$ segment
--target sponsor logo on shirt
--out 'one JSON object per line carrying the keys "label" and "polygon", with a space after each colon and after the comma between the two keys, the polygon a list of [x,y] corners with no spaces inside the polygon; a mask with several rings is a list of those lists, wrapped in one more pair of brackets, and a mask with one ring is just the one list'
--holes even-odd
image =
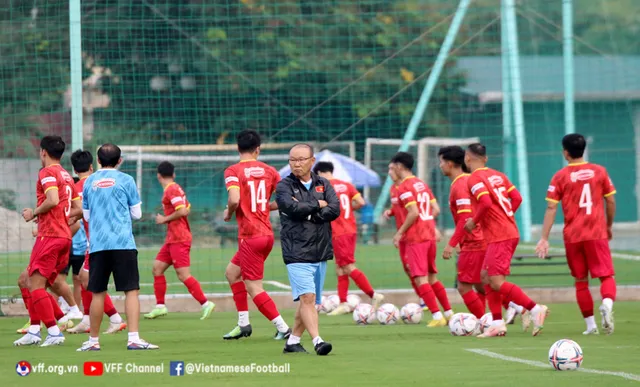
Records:
{"label": "sponsor logo on shirt", "polygon": [[246,178],[251,178],[249,177],[257,178],[265,176],[265,172],[264,168],[260,167],[250,167],[244,169],[244,173]]}
{"label": "sponsor logo on shirt", "polygon": [[336,192],[337,193],[347,192],[347,186],[344,184],[336,184],[335,186],[334,184],[334,189]]}
{"label": "sponsor logo on shirt", "polygon": [[479,190],[483,188],[485,188],[484,184],[481,182],[478,183],[471,187],[471,193],[475,195],[475,193]]}
{"label": "sponsor logo on shirt", "polygon": [[419,192],[420,192],[425,190],[425,186],[424,183],[421,182],[417,182],[413,184],[414,189]]}
{"label": "sponsor logo on shirt", "polygon": [[548,191],[549,192],[554,192],[556,188],[554,187],[556,186],[550,185],[549,184]]}
{"label": "sponsor logo on shirt", "polygon": [[586,170],[582,170],[570,173],[570,178],[572,182],[583,181],[591,179],[595,176],[595,172],[593,170],[589,169],[584,169]]}
{"label": "sponsor logo on shirt", "polygon": [[457,199],[456,201],[456,205],[460,206],[463,205],[469,205],[471,204],[470,199]]}
{"label": "sponsor logo on shirt", "polygon": [[64,171],[60,171],[60,173],[63,178],[63,179],[68,180],[73,180],[71,176],[68,172]]}
{"label": "sponsor logo on shirt", "polygon": [[237,177],[233,176],[230,176],[225,179],[225,184],[227,184],[233,182],[239,182],[239,179]]}
{"label": "sponsor logo on shirt", "polygon": [[109,188],[115,185],[116,184],[116,180],[112,178],[103,178],[93,182],[92,186],[93,190],[97,190],[99,188],[103,189],[104,188]]}
{"label": "sponsor logo on shirt", "polygon": [[397,197],[393,197],[392,199],[391,197],[391,203],[393,204],[397,204],[398,200],[398,198]]}
{"label": "sponsor logo on shirt", "polygon": [[48,183],[55,183],[57,181],[55,177],[49,176],[51,177],[46,177],[42,179],[41,180],[41,184],[44,185]]}
{"label": "sponsor logo on shirt", "polygon": [[401,200],[405,200],[413,196],[411,192],[406,192],[402,194],[401,193],[400,198]]}

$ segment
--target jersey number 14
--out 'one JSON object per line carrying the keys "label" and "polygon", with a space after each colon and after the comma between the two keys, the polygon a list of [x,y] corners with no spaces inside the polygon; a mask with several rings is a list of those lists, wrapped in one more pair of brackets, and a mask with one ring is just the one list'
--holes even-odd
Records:
{"label": "jersey number 14", "polygon": [[264,212],[267,208],[267,204],[268,200],[266,196],[266,189],[264,180],[254,181],[256,180],[250,180],[247,182],[250,188],[251,200],[251,212],[256,213],[259,205],[259,211]]}

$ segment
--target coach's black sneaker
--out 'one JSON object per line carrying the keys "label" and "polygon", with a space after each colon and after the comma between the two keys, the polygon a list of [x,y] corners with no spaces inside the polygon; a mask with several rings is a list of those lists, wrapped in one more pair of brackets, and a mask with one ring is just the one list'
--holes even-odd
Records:
{"label": "coach's black sneaker", "polygon": [[317,355],[324,356],[329,354],[332,350],[332,346],[330,343],[326,342],[321,342],[316,345],[315,346],[315,350],[317,354]]}
{"label": "coach's black sneaker", "polygon": [[274,336],[274,340],[288,340],[292,332],[293,331],[289,328],[285,333],[277,331],[276,332]]}
{"label": "coach's black sneaker", "polygon": [[224,341],[225,340],[236,340],[245,337],[250,337],[252,333],[252,328],[250,324],[249,325],[243,326],[237,326],[228,333],[223,336]]}
{"label": "coach's black sneaker", "polygon": [[283,353],[303,353],[308,354],[308,353],[300,343],[296,343],[298,344],[294,344],[288,345],[290,344],[285,344],[283,351]]}

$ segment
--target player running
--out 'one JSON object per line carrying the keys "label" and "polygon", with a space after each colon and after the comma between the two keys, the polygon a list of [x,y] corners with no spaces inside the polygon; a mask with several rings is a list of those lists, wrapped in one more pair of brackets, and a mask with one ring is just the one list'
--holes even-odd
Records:
{"label": "player running", "polygon": [[[83,228],[86,237],[84,253],[82,253],[83,259],[82,267],[79,271],[77,276],[80,284],[80,293],[83,309],[83,314],[81,322],[73,328],[67,330],[67,332],[73,334],[90,332],[90,309],[92,298],[92,293],[87,290],[89,278],[89,251],[88,247],[89,235],[89,231],[88,222],[81,219],[78,222]],[[93,173],[93,157],[89,151],[77,150],[71,156],[71,161],[74,171],[79,178],[75,185],[76,190],[82,198],[85,180]],[[108,334],[112,334],[126,329],[127,325],[117,311],[108,293],[105,294],[104,311],[110,321],[109,328],[103,333]],[[76,268],[74,265],[74,291],[76,280],[75,276]]]}
{"label": "player running", "polygon": [[289,327],[281,316],[274,302],[264,289],[262,283],[264,275],[264,263],[273,247],[274,237],[269,217],[271,211],[277,208],[275,203],[268,202],[275,189],[280,177],[275,168],[256,160],[260,153],[261,140],[259,134],[252,130],[244,130],[236,136],[240,162],[227,168],[224,175],[228,196],[228,206],[224,213],[224,221],[228,223],[235,212],[238,225],[238,235],[239,245],[238,250],[226,268],[225,274],[230,286],[238,313],[238,325],[222,337],[226,340],[237,339],[250,336],[252,332],[249,317],[247,297],[248,292],[259,311],[278,329],[273,339],[280,340],[287,339],[291,333]]}
{"label": "player running", "polygon": [[353,212],[365,205],[364,199],[352,184],[333,177],[334,165],[330,162],[318,162],[312,171],[330,181],[339,199],[341,212],[339,217],[331,223],[332,233],[332,243],[334,251],[338,283],[337,288],[340,304],[336,309],[328,314],[330,316],[346,314],[352,311],[347,302],[347,297],[349,285],[349,276],[360,289],[372,299],[373,310],[377,310],[384,300],[384,296],[374,291],[365,274],[355,267],[355,255],[357,232],[356,220]]}
{"label": "player running", "polygon": [[543,259],[549,252],[548,238],[555,219],[558,203],[562,203],[564,222],[563,235],[567,260],[571,273],[575,280],[577,302],[587,325],[584,335],[599,334],[594,317],[594,302],[589,289],[588,274],[593,278],[600,278],[602,303],[599,309],[602,319],[602,327],[606,334],[612,334],[614,330],[613,303],[616,296],[616,283],[614,277],[614,269],[608,241],[612,238],[612,228],[616,207],[614,195],[616,191],[606,169],[599,165],[586,162],[583,157],[586,146],[585,137],[579,134],[568,134],[562,139],[563,155],[569,164],[554,175],[548,188],[546,199],[548,204],[543,223],[542,236],[536,247],[537,254]]}
{"label": "player running", "polygon": [[[537,336],[543,328],[544,322],[549,309],[543,305],[538,305],[528,297],[520,287],[507,281],[506,276],[510,275],[510,263],[519,241],[519,232],[513,215],[522,202],[522,198],[515,187],[503,173],[486,167],[487,158],[485,145],[474,143],[467,148],[465,155],[465,162],[471,173],[467,181],[469,190],[478,202],[477,208],[473,218],[467,219],[465,226],[466,232],[473,232],[477,225],[481,224],[487,247],[481,274],[485,289],[486,297],[493,320],[491,327],[478,337],[487,337],[504,336],[508,330],[502,317],[502,301],[511,302],[522,306],[531,313],[534,326],[532,332],[533,336]],[[528,329],[529,318],[523,315],[523,328]]]}
{"label": "player running", "polygon": [[[432,313],[433,319],[429,322],[428,327],[439,327],[447,325],[447,319],[453,315],[445,289],[441,282],[437,279],[436,256],[436,232],[434,219],[439,213],[439,207],[429,187],[421,180],[414,176],[411,171],[414,164],[413,156],[404,152],[399,152],[392,159],[389,165],[389,174],[397,176],[399,182],[396,189],[398,201],[402,206],[400,211],[404,212],[404,220],[393,239],[394,245],[400,249],[401,243],[404,243],[404,252],[400,252],[406,271],[415,282],[418,294]],[[436,298],[445,310],[444,315],[440,312]]]}
{"label": "player running", "polygon": [[25,208],[22,213],[24,220],[30,222],[37,218],[38,224],[38,233],[27,269],[30,292],[27,308],[30,316],[31,324],[26,334],[14,342],[15,346],[32,345],[41,343],[40,324],[41,320],[47,328],[48,334],[42,347],[62,344],[66,340],[56,322],[54,308],[57,308],[57,314],[61,313],[55,298],[45,290],[47,285],[53,285],[58,273],[67,267],[72,235],[68,222],[70,216],[81,216],[80,198],[75,191],[72,176],[60,166],[60,161],[65,149],[65,144],[59,136],[44,136],[40,144],[40,157],[43,168],[39,172],[36,187],[37,205],[35,209]]}
{"label": "player running", "polygon": [[150,313],[144,315],[145,318],[152,319],[165,315],[169,312],[165,305],[165,297],[167,289],[167,284],[164,272],[173,265],[179,280],[186,286],[190,294],[200,303],[202,310],[201,320],[207,319],[215,308],[215,304],[206,298],[198,281],[190,272],[190,255],[192,236],[189,223],[187,218],[190,212],[191,205],[188,201],[185,192],[175,181],[175,168],[172,163],[165,161],[157,166],[157,177],[164,191],[162,202],[164,215],[156,214],[156,224],[167,224],[167,235],[164,244],[160,250],[153,265],[154,289],[157,305]]}
{"label": "player running", "polygon": [[452,257],[454,249],[459,245],[460,251],[457,262],[458,276],[458,290],[469,311],[479,319],[485,314],[486,307],[484,290],[481,281],[481,273],[486,247],[482,231],[480,227],[475,228],[472,233],[466,233],[464,227],[466,220],[472,217],[477,205],[476,199],[470,194],[467,181],[470,175],[464,172],[465,167],[464,163],[465,151],[459,146],[448,146],[440,149],[438,153],[440,160],[440,168],[443,174],[452,180],[449,199],[449,205],[455,224],[455,231],[443,252],[443,258],[447,260]]}

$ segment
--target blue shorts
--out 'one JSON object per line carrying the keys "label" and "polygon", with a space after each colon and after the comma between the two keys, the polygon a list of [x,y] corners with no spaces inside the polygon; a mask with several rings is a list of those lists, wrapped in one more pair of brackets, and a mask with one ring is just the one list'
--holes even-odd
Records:
{"label": "blue shorts", "polygon": [[290,284],[292,288],[293,301],[299,301],[300,296],[306,294],[315,294],[316,300],[316,304],[321,304],[322,293],[326,274],[326,269],[327,265],[326,260],[318,263],[293,263],[286,265]]}

